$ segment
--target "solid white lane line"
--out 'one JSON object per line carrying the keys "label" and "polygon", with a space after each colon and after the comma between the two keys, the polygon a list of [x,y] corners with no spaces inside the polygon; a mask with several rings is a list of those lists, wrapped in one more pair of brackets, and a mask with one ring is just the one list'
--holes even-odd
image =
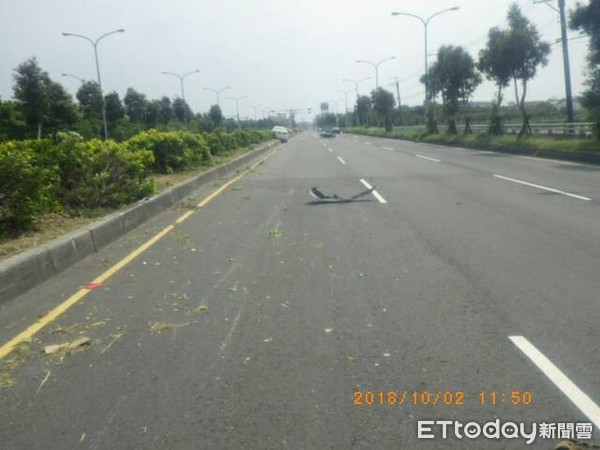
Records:
{"label": "solid white lane line", "polygon": [[392,151],[395,149],[388,147],[386,147],[384,145],[383,149],[387,150]]}
{"label": "solid white lane line", "polygon": [[585,201],[591,201],[591,198],[586,197],[570,193],[552,188],[531,183],[524,181],[511,178],[495,174],[494,173],[494,177],[500,179],[528,186],[559,194]]}
{"label": "solid white lane line", "polygon": [[[388,202],[376,191],[378,190],[373,190],[372,193],[379,202],[383,204],[385,204]],[[363,179],[360,179],[361,183],[368,189],[372,189],[373,187],[368,182]]]}
{"label": "solid white lane line", "polygon": [[438,163],[439,163],[442,161],[440,160],[426,156],[418,154],[414,155],[419,158],[431,161]]}
{"label": "solid white lane line", "polygon": [[346,163],[341,157],[337,156],[337,158],[342,164],[346,164]]}
{"label": "solid white lane line", "polygon": [[509,339],[539,368],[581,411],[585,415],[600,429],[600,407],[586,394],[577,387],[573,382],[530,342],[524,336],[509,336]]}

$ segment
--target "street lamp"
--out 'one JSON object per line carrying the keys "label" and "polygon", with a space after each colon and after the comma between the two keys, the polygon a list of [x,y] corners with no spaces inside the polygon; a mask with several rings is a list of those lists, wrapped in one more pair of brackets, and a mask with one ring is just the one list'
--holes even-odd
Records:
{"label": "street lamp", "polygon": [[256,123],[257,119],[257,109],[261,106],[262,106],[261,104],[258,104],[254,105],[249,105],[249,107],[253,109],[254,115],[254,120]]}
{"label": "street lamp", "polygon": [[180,83],[181,93],[181,97],[183,101],[184,113],[184,125],[187,130],[187,111],[185,99],[184,86],[184,78],[192,74],[201,72],[197,69],[188,72],[182,75],[175,73],[166,71],[162,71],[161,74],[174,76],[180,79]]}
{"label": "street lamp", "polygon": [[345,78],[341,80],[344,81],[352,83],[355,85],[355,89],[357,97],[359,96],[358,87],[359,83],[370,79],[370,77],[366,77],[359,80],[354,80]]}
{"label": "street lamp", "polygon": [[395,59],[395,55],[391,57],[387,58],[380,61],[376,63],[371,61],[365,60],[358,60],[355,62],[360,63],[365,63],[373,66],[375,70],[376,84],[376,90],[379,86],[378,77],[378,68],[382,63]]}
{"label": "street lamp", "polygon": [[204,90],[207,90],[212,92],[216,94],[217,103],[216,103],[220,108],[220,93],[226,90],[231,89],[231,86],[227,86],[217,90],[211,88],[205,87],[204,86]]}
{"label": "street lamp", "polygon": [[236,105],[236,115],[238,124],[238,128],[241,128],[239,112],[239,101],[243,99],[247,98],[247,96],[243,96],[239,97],[225,97],[228,99],[235,101]]}
{"label": "street lamp", "polygon": [[85,82],[85,79],[79,77],[71,74],[65,73],[60,74],[64,77],[70,77],[75,79],[83,83]]}
{"label": "street lamp", "polygon": [[423,23],[424,27],[424,34],[425,56],[425,104],[427,107],[429,100],[429,91],[428,68],[428,25],[431,19],[437,16],[446,12],[455,11],[460,8],[457,6],[451,8],[445,9],[437,12],[425,19],[420,16],[408,13],[398,12],[392,12],[392,16],[399,16],[399,15],[412,17],[418,19]]}
{"label": "street lamp", "polygon": [[336,90],[336,92],[339,92],[344,94],[345,104],[345,117],[344,115],[345,121],[345,125],[347,128],[348,124],[348,93],[352,92],[355,89],[351,89],[349,90]]}
{"label": "street lamp", "polygon": [[97,46],[100,41],[104,38],[112,34],[125,32],[125,30],[121,28],[104,34],[97,38],[95,41],[83,35],[72,33],[62,32],[63,36],[67,36],[77,37],[86,40],[91,43],[94,49],[96,68],[99,88],[101,93],[102,101],[102,114],[104,133],[104,138],[108,140],[108,133],[106,117],[106,104],[103,93],[102,88],[98,57]]}
{"label": "street lamp", "polygon": [[345,98],[345,111],[347,114],[348,110],[348,102],[347,97],[348,99],[348,93],[352,92],[355,89],[352,89],[348,90],[337,90],[335,91],[344,94]]}

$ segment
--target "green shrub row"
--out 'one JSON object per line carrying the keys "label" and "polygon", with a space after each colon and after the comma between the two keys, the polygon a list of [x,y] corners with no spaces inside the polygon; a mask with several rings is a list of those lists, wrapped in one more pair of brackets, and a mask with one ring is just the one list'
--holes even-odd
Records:
{"label": "green shrub row", "polygon": [[152,169],[159,173],[172,173],[186,169],[193,168],[210,161],[210,148],[202,135],[178,131],[166,132],[162,132],[152,129],[140,133],[124,143],[126,147],[133,151],[148,151],[152,153],[154,158],[152,164]]}
{"label": "green shrub row", "polygon": [[199,134],[181,131],[163,132],[149,129],[124,142],[102,141],[96,139],[85,141],[76,133],[58,133],[57,139],[11,141],[0,143],[0,237],[16,234],[32,226],[37,213],[65,210],[83,210],[120,207],[149,195],[155,191],[154,181],[148,176],[154,173],[169,173],[191,169],[210,164],[212,155],[225,155],[237,148],[247,147],[273,138],[269,132],[258,130],[241,130],[230,133],[219,131]]}
{"label": "green shrub row", "polygon": [[215,156],[220,156],[225,155],[238,148],[251,146],[274,138],[270,131],[260,130],[238,130],[228,133],[218,129],[210,133],[202,133],[210,149],[211,154]]}

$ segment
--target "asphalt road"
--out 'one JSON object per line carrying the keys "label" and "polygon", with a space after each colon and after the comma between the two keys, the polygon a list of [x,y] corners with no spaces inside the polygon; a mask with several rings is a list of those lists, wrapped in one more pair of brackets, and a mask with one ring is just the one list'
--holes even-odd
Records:
{"label": "asphalt road", "polygon": [[[193,197],[25,295],[0,306],[0,346],[109,269],[112,275],[4,359],[0,395],[0,441],[5,449],[67,448],[114,449],[184,448],[189,449],[307,449],[470,448],[481,449],[553,448],[558,439],[538,439],[528,446],[523,438],[457,438],[452,431],[444,440],[438,424],[431,429],[432,439],[418,439],[418,421],[525,423],[527,433],[535,423],[593,423],[593,441],[600,442],[600,330],[600,167],[347,135],[325,140],[305,131],[201,208],[193,207],[218,187],[206,186]],[[312,186],[347,197],[375,185],[377,194],[347,204],[315,204],[307,193]],[[87,336],[91,342],[75,351],[43,355],[45,345],[68,342]],[[170,224],[176,226],[121,269],[113,266]],[[180,224],[175,220],[191,210]]]}

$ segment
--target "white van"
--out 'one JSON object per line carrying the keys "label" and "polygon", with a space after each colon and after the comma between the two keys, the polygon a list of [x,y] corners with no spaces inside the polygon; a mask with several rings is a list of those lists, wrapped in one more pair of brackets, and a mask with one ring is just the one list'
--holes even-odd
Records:
{"label": "white van", "polygon": [[282,142],[287,142],[289,139],[289,133],[287,128],[282,126],[273,126],[272,131],[277,139],[278,139]]}

